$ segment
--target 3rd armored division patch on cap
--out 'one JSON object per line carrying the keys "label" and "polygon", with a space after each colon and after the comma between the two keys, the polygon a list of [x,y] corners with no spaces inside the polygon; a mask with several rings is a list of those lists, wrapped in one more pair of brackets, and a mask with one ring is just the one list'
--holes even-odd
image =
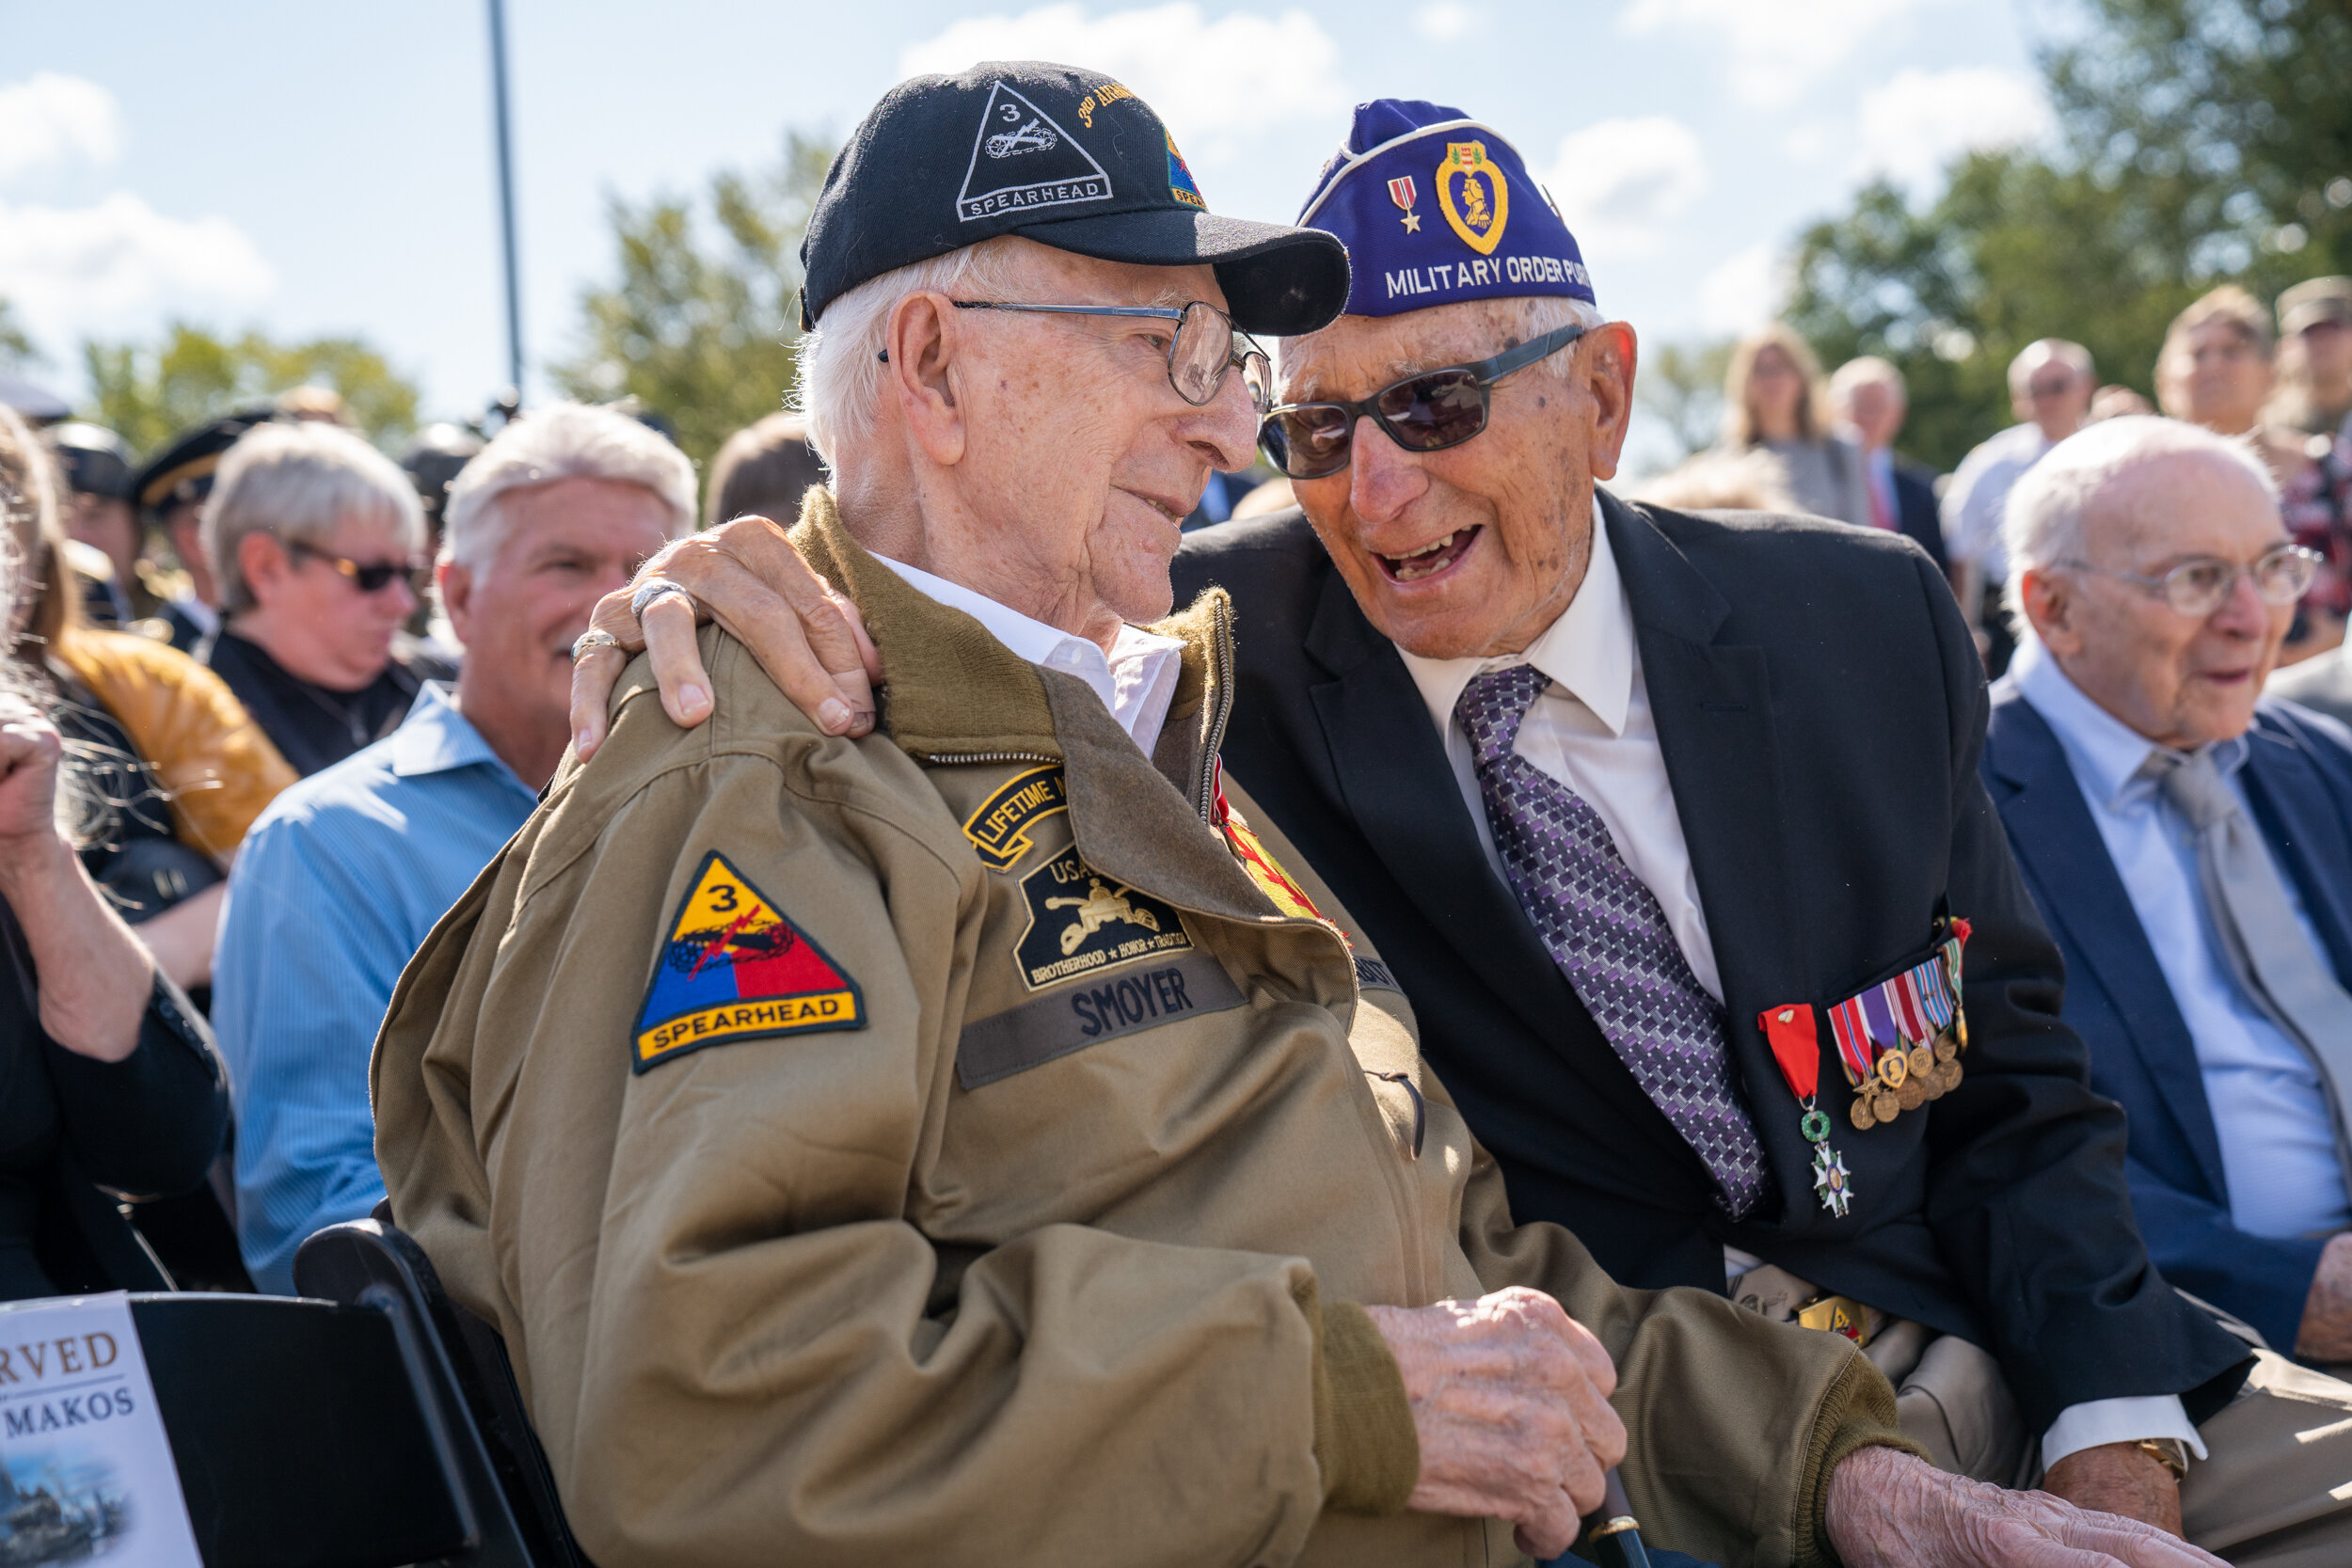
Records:
{"label": "3rd armored division patch on cap", "polygon": [[635,1026],[631,1070],[638,1072],[707,1046],[762,1037],[863,1027],[866,1022],[859,987],[720,852],[707,853],[674,920]]}

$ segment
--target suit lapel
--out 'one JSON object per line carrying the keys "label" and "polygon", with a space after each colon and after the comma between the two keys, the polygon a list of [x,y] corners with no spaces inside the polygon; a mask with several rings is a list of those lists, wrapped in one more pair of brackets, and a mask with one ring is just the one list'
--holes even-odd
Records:
{"label": "suit lapel", "polygon": [[1486,984],[1545,1039],[1556,1037],[1562,1004],[1574,1005],[1573,995],[1510,889],[1489,866],[1439,736],[1430,723],[1422,696],[1392,644],[1366,621],[1339,572],[1327,573],[1322,599],[1307,638],[1307,651],[1338,677],[1310,689],[1349,813],[1387,869]]}
{"label": "suit lapel", "polygon": [[1768,661],[1762,647],[1716,644],[1714,639],[1729,613],[1729,604],[1644,514],[1604,495],[1611,535],[1631,611],[1651,713],[1735,1026],[1764,1007],[1811,995],[1783,822],[1783,781],[1772,707]]}
{"label": "suit lapel", "polygon": [[2042,911],[2054,927],[2062,927],[2121,1014],[2129,1044],[2187,1139],[2214,1198],[2228,1193],[2216,1131],[2190,1035],[2058,741],[2042,717],[2020,697],[1997,705],[2001,717],[1986,751],[1994,771],[2010,794],[1999,810],[2017,857],[2042,887],[2066,890],[2064,898],[2043,902]]}

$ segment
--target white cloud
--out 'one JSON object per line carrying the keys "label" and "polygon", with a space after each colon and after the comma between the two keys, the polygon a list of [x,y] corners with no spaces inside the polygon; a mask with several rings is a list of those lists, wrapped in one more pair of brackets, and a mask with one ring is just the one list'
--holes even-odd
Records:
{"label": "white cloud", "polygon": [[250,307],[266,297],[276,285],[276,274],[246,235],[223,217],[181,220],[159,214],[135,194],[118,193],[90,207],[74,209],[0,203],[0,293],[16,305],[34,336],[60,349],[84,333],[114,333],[147,328],[159,313]]}
{"label": "white cloud", "polygon": [[124,137],[115,97],[102,87],[85,79],[43,71],[24,82],[0,85],[0,181],[77,159],[103,166],[118,156]]}
{"label": "white cloud", "polygon": [[1953,156],[1964,150],[1988,150],[2038,140],[2054,130],[2054,119],[2039,83],[2024,73],[1991,68],[1959,68],[1931,72],[1912,66],[1863,96],[1859,111],[1859,171],[1883,173],[1903,183],[1921,187],[1932,180]]}
{"label": "white cloud", "polygon": [[1299,8],[1273,15],[1233,13],[1211,23],[1192,0],[1155,7],[1091,16],[1077,3],[1048,4],[1021,14],[965,18],[929,40],[908,46],[899,55],[900,73],[955,72],[986,59],[1046,59],[1104,71],[1136,91],[1160,115],[1193,164],[1241,154],[1272,124],[1323,119],[1336,132],[1354,99],[1340,77],[1337,43],[1313,16]]}
{"label": "white cloud", "polygon": [[1459,0],[1441,0],[1420,9],[1414,20],[1415,30],[1424,38],[1440,42],[1452,42],[1467,34],[1478,17],[1472,8]]}
{"label": "white cloud", "polygon": [[1893,18],[1940,0],[1633,0],[1619,16],[1620,30],[1635,35],[1673,28],[1712,40],[1730,52],[1730,80],[1736,95],[1751,104],[1776,108],[1795,102],[1810,85],[1843,62],[1864,37]]}
{"label": "white cloud", "polygon": [[1772,242],[1758,242],[1730,256],[1710,270],[1699,286],[1699,303],[1703,327],[1712,335],[1734,335],[1753,330],[1776,317],[1788,300],[1788,281],[1783,261]]}
{"label": "white cloud", "polygon": [[1651,255],[1662,245],[1664,226],[1690,207],[1707,184],[1707,167],[1699,138],[1687,125],[1668,116],[1656,115],[1603,120],[1563,137],[1549,168],[1533,171],[1551,194],[1589,261]]}

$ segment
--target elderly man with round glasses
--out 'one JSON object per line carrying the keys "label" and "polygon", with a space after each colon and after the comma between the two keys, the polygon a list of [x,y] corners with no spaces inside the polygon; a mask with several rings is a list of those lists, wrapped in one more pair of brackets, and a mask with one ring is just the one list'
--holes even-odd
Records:
{"label": "elderly man with round glasses", "polygon": [[[2093,1086],[2125,1106],[2137,1224],[2167,1276],[2241,1319],[2280,1354],[2342,1372],[2352,1354],[2352,734],[2262,691],[2317,560],[2289,541],[2267,468],[2243,443],[2171,420],[2132,416],[2100,423],[2058,445],[2017,484],[2006,518],[2012,612],[2032,634],[1994,700],[1983,770],[2030,889],[2050,922],[2068,966],[2064,1018],[2090,1044]],[[2265,1352],[2251,1383],[2267,1398],[2241,1398],[2220,1416],[2250,1454],[2321,1448],[2352,1423],[2352,1387]],[[2305,1542],[2297,1562],[2342,1560],[2343,1513],[2314,1505],[2300,1467],[2228,1463],[2250,1512],[2268,1512]],[[2347,1460],[2329,1455],[2339,1490]]]}

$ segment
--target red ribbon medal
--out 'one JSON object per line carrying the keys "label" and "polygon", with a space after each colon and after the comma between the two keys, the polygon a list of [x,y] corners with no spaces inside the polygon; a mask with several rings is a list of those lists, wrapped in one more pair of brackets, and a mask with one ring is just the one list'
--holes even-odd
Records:
{"label": "red ribbon medal", "polygon": [[1815,1148],[1813,1166],[1815,1191],[1822,1207],[1837,1217],[1846,1216],[1851,1200],[1851,1178],[1840,1154],[1827,1144],[1831,1121],[1817,1106],[1820,1054],[1815,1011],[1809,1004],[1782,1005],[1760,1013],[1757,1019],[1786,1082],[1804,1110],[1799,1129]]}

